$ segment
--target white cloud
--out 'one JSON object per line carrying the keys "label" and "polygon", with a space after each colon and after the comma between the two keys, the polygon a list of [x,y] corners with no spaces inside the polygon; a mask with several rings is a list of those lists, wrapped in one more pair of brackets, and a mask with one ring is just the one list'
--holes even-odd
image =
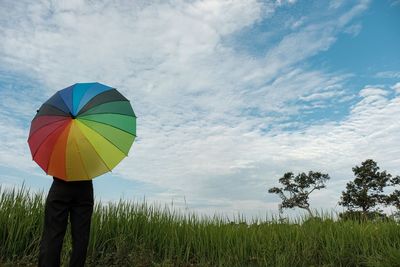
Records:
{"label": "white cloud", "polygon": [[400,71],[385,71],[381,72],[378,72],[375,76],[378,78],[400,78]]}
{"label": "white cloud", "polygon": [[185,7],[185,13],[192,17],[201,21],[217,30],[218,33],[222,35],[226,35],[250,25],[257,21],[260,17],[263,7],[261,3],[253,0],[244,2],[242,1],[226,1],[211,0],[207,1],[197,1],[192,4]]}
{"label": "white cloud", "polygon": [[28,172],[31,172],[36,169],[36,164],[34,164],[30,155],[29,150],[27,143],[28,132],[26,128],[24,128],[16,122],[14,117],[2,114],[0,114],[0,133],[1,137],[0,148],[0,166],[11,168],[15,168],[19,170],[24,170]]}
{"label": "white cloud", "polygon": [[370,1],[371,0],[359,0],[357,4],[352,7],[349,11],[340,16],[339,17],[337,21],[338,25],[343,26],[347,25],[351,20],[358,16],[368,8]]}
{"label": "white cloud", "polygon": [[363,89],[359,92],[359,95],[365,98],[367,98],[377,96],[381,96],[383,97],[388,95],[389,93],[389,92],[385,90],[380,88],[376,88],[370,87],[369,86]]}
{"label": "white cloud", "polygon": [[358,24],[354,24],[348,27],[344,30],[344,32],[349,34],[353,36],[354,37],[358,35],[361,31],[362,30],[362,26],[361,23],[356,23]]}
{"label": "white cloud", "polygon": [[276,0],[275,3],[278,6],[287,5],[291,5],[296,3],[298,1],[296,0]]}
{"label": "white cloud", "polygon": [[400,82],[396,83],[396,84],[392,86],[392,89],[396,91],[398,93],[400,93]]}
{"label": "white cloud", "polygon": [[392,0],[391,2],[391,6],[395,6],[400,5],[400,0]]}
{"label": "white cloud", "polygon": [[302,26],[302,24],[303,26],[306,20],[306,17],[302,16],[301,18],[294,21],[295,22],[291,21],[290,22],[290,27],[293,31],[294,30]]}
{"label": "white cloud", "polygon": [[327,91],[319,93],[315,93],[305,96],[303,96],[299,99],[306,101],[312,101],[319,100],[332,99],[333,97],[337,97],[343,95],[344,93],[343,91],[337,90],[333,90],[331,91]]}
{"label": "white cloud", "polygon": [[336,9],[343,5],[344,1],[345,0],[331,0],[330,3],[329,7],[335,9]]}
{"label": "white cloud", "polygon": [[[27,141],[29,130],[29,122],[34,116],[39,104],[42,99],[32,90],[26,90],[26,86],[29,86],[24,82],[16,79],[18,78],[1,75],[0,77],[2,82],[9,84],[6,88],[4,84],[0,90],[0,97],[2,100],[0,103],[0,134],[1,138],[0,147],[0,166],[3,166],[20,170],[24,170],[31,173],[36,169],[29,152]],[[17,87],[19,83],[22,88]]]}

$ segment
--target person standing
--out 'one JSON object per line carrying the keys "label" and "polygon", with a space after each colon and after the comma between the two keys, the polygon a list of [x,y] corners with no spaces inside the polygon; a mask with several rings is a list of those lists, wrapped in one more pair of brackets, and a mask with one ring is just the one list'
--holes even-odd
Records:
{"label": "person standing", "polygon": [[68,182],[53,176],[53,182],[49,191],[45,204],[44,225],[42,237],[40,244],[39,259],[39,267],[56,267],[60,266],[60,258],[63,242],[69,219],[71,224],[72,246],[72,251],[69,263],[69,267],[82,267],[85,265],[87,250],[90,234],[90,227],[94,204],[92,180],[78,181],[70,181]]}

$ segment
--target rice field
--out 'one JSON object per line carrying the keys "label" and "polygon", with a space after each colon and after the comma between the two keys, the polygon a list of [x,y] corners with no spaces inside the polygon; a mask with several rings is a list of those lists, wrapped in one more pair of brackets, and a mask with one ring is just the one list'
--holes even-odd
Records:
{"label": "rice field", "polygon": [[[282,223],[277,220],[244,222],[239,217],[236,221],[230,222],[217,216],[211,217],[201,217],[194,215],[185,215],[168,207],[162,207],[145,203],[134,203],[121,200],[117,203],[106,204],[96,203],[92,221],[91,237],[88,252],[87,266],[243,266],[356,266],[400,266],[400,224],[393,221],[360,223],[353,221],[338,221],[330,218],[314,219],[299,218],[296,223]],[[44,214],[44,194],[31,194],[27,188],[8,190],[0,188],[0,266],[36,266]],[[67,230],[62,256],[63,266],[67,266],[71,245],[71,239]]]}

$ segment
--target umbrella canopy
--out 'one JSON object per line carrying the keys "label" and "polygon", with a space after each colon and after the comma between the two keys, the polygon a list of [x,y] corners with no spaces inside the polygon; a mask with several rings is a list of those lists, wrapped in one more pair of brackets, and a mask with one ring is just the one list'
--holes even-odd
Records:
{"label": "umbrella canopy", "polygon": [[136,137],[136,117],[129,101],[115,89],[99,83],[77,83],[56,93],[42,105],[32,121],[28,141],[33,159],[47,174],[69,181],[88,180],[112,170],[128,153]]}

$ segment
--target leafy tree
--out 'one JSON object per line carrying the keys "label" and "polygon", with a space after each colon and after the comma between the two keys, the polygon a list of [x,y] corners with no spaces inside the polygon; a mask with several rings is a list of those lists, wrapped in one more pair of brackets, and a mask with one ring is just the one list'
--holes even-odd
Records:
{"label": "leafy tree", "polygon": [[374,160],[370,159],[367,159],[358,166],[353,167],[352,169],[355,176],[354,180],[346,184],[346,191],[343,191],[339,205],[346,206],[351,213],[361,209],[363,215],[367,218],[370,213],[380,213],[379,204],[386,204],[388,200],[387,196],[383,192],[386,187],[390,185],[390,179],[393,177],[385,171],[379,173],[379,168]]}
{"label": "leafy tree", "polygon": [[[397,210],[397,211],[394,215],[395,217],[399,217],[400,219],[400,190],[396,189],[387,197],[386,205],[393,205]],[[391,185],[396,187],[399,186],[400,186],[400,176],[397,176],[392,179],[391,180]]]}
{"label": "leafy tree", "polygon": [[390,194],[388,198],[389,202],[388,204],[393,205],[399,212],[400,210],[400,190],[393,190],[395,191],[391,194]]}
{"label": "leafy tree", "polygon": [[319,190],[326,187],[324,183],[330,179],[329,175],[318,172],[309,171],[309,174],[303,173],[299,173],[296,177],[292,172],[288,172],[284,174],[285,175],[278,180],[284,186],[279,188],[277,187],[270,188],[268,191],[270,193],[278,194],[282,201],[282,202],[279,206],[280,211],[282,212],[282,209],[287,208],[291,209],[296,207],[307,210],[310,216],[313,217],[313,215],[310,209],[309,199],[309,195],[315,190]]}

